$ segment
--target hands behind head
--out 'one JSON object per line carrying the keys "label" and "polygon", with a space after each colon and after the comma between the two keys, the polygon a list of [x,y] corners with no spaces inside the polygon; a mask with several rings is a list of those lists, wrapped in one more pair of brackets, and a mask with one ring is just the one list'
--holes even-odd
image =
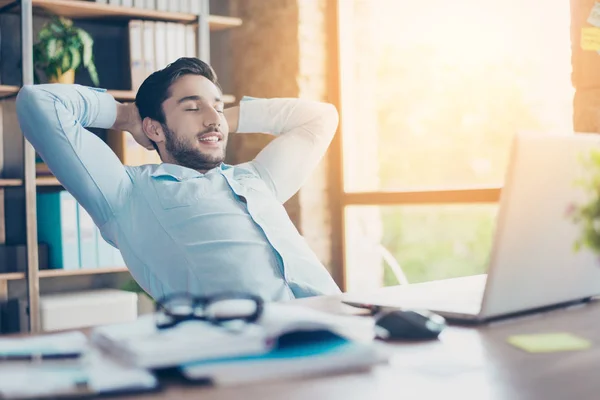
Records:
{"label": "hands behind head", "polygon": [[149,150],[154,150],[154,146],[148,137],[147,137],[142,128],[142,122],[137,107],[135,103],[121,104],[117,104],[117,117],[111,129],[127,131],[131,134],[135,141],[143,147]]}

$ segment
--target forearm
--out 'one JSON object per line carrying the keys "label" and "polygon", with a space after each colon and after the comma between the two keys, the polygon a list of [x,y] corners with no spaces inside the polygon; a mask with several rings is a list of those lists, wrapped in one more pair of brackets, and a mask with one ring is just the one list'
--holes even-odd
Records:
{"label": "forearm", "polygon": [[123,104],[116,102],[116,116],[114,124],[111,127],[111,129],[118,130],[129,131],[131,122],[134,118],[133,111],[138,111],[132,108],[136,106],[133,104]]}
{"label": "forearm", "polygon": [[297,191],[310,175],[323,157],[335,133],[338,122],[338,113],[333,105],[320,102],[297,99],[256,99],[242,102],[240,106],[238,133],[268,133],[280,136],[263,149],[252,162],[256,169],[264,180],[270,184],[278,199],[284,202]]}

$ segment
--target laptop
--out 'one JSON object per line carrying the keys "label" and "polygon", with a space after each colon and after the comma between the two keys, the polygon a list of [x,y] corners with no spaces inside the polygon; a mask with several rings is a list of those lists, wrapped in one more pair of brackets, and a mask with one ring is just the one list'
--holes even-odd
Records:
{"label": "laptop", "polygon": [[387,307],[407,309],[425,309],[438,313],[451,321],[464,322],[481,322],[585,301],[600,293],[600,255],[586,248],[576,252],[573,247],[583,229],[573,221],[570,211],[573,206],[593,201],[593,194],[577,185],[576,181],[582,179],[588,180],[595,174],[600,177],[600,173],[583,164],[582,160],[594,150],[600,151],[600,134],[536,134],[528,133],[515,135],[500,201],[497,223],[487,270],[487,274],[385,288],[372,293],[346,293],[342,301],[353,306],[376,309]]}

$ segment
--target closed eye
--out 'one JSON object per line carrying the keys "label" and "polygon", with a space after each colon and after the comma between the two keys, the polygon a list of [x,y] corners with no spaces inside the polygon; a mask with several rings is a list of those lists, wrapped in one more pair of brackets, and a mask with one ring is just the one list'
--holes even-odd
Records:
{"label": "closed eye", "polygon": [[187,109],[184,111],[199,111],[199,109],[197,108],[193,109]]}

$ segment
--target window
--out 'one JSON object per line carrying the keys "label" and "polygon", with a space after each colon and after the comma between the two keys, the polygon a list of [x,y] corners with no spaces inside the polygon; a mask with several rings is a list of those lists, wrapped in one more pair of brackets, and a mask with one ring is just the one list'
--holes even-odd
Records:
{"label": "window", "polygon": [[409,283],[484,272],[491,244],[497,205],[491,203],[497,200],[503,181],[512,137],[519,131],[572,131],[572,106],[570,22],[569,2],[470,0],[416,2],[409,0],[338,0],[344,204],[346,290],[361,290],[397,283],[397,274],[405,274]]}

